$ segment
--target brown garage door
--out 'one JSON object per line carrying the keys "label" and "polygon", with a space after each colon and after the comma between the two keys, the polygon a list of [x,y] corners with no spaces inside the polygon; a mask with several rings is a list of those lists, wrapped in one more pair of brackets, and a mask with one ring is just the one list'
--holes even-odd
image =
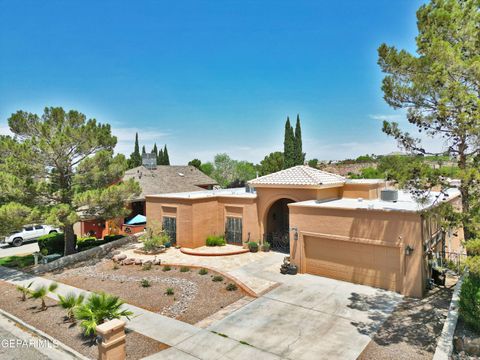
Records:
{"label": "brown garage door", "polygon": [[352,242],[318,237],[304,236],[305,248],[305,272],[312,274],[381,288],[396,291],[400,291],[400,257],[398,248]]}

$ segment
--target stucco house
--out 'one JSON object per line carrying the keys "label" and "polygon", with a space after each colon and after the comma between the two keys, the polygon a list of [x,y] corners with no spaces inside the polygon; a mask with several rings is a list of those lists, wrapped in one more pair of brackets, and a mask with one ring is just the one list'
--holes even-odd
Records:
{"label": "stucco house", "polygon": [[218,184],[217,182],[193,166],[188,165],[184,166],[161,165],[151,164],[146,164],[127,170],[121,180],[125,181],[133,178],[139,184],[141,191],[140,195],[126,206],[132,211],[126,218],[105,220],[95,219],[79,222],[75,227],[77,236],[82,236],[89,233],[98,238],[101,238],[110,233],[126,232],[135,232],[139,230],[143,230],[145,225],[124,225],[127,221],[133,218],[137,215],[146,215],[145,206],[145,197],[154,194],[160,194],[178,192],[193,192],[211,189]]}
{"label": "stucco house", "polygon": [[434,217],[428,216],[423,211],[442,201],[449,201],[458,206],[460,202],[460,192],[453,188],[445,194],[432,194],[426,203],[420,204],[408,193],[392,189],[388,190],[384,180],[348,180],[343,177],[306,166],[297,166],[249,181],[246,188],[146,195],[146,213],[149,220],[157,220],[174,227],[174,240],[178,246],[193,248],[205,245],[206,236],[224,234],[230,244],[244,245],[247,241],[270,242],[272,250],[290,254],[292,262],[297,265],[300,273],[308,273],[391,290],[410,296],[421,297],[424,293],[429,275],[428,254],[445,251],[457,251],[461,246],[461,234],[443,231]]}

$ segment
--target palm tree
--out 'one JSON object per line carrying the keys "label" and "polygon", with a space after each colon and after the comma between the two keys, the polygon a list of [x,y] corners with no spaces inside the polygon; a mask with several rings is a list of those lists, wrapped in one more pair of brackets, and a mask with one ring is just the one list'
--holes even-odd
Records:
{"label": "palm tree", "polygon": [[33,283],[33,281],[26,286],[19,285],[16,287],[17,291],[21,292],[22,295],[21,300],[22,301],[26,301],[27,297],[27,295],[30,295],[31,293],[31,292],[30,288]]}
{"label": "palm tree", "polygon": [[84,300],[85,296],[81,294],[77,296],[73,293],[68,293],[65,297],[61,295],[58,295],[61,307],[67,310],[67,317],[69,321],[74,322],[75,320],[74,313],[74,309],[82,304]]}
{"label": "palm tree", "polygon": [[41,299],[41,309],[42,311],[47,309],[47,307],[45,303],[45,298],[50,292],[54,292],[58,287],[58,283],[51,283],[48,287],[46,286],[42,286],[36,289],[31,292],[31,297],[35,299]]}
{"label": "palm tree", "polygon": [[124,303],[119,297],[107,294],[103,292],[101,293],[92,293],[86,302],[78,306],[74,310],[75,319],[81,320],[80,326],[84,329],[84,334],[88,336],[95,334],[97,325],[101,324],[108,320],[117,319],[124,317],[128,319],[133,313],[127,310],[121,310],[121,308]]}

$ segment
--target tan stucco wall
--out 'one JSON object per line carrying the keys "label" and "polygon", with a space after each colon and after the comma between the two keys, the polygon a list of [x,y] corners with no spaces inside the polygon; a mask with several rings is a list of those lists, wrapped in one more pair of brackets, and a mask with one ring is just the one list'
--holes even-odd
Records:
{"label": "tan stucco wall", "polygon": [[[304,260],[304,236],[316,236],[336,239],[342,241],[348,241],[399,248],[400,276],[398,291],[405,295],[419,297],[423,296],[422,253],[421,218],[419,214],[351,209],[331,209],[315,207],[303,207],[290,204],[290,226],[298,228],[299,232],[297,241],[294,240],[294,230],[290,235],[292,260],[299,268],[302,273],[305,269]],[[414,250],[411,256],[405,256],[405,245],[410,245]]]}
{"label": "tan stucco wall", "polygon": [[341,191],[341,197],[350,198],[376,199],[380,197],[380,193],[381,189],[385,188],[385,183],[380,183],[378,184],[345,184]]}

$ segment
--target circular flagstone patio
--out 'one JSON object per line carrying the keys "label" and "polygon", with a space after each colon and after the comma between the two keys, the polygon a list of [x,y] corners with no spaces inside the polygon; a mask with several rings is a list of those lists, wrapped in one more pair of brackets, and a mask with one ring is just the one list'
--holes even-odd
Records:
{"label": "circular flagstone patio", "polygon": [[224,246],[217,246],[213,247],[203,246],[195,249],[189,248],[181,248],[180,251],[185,254],[189,255],[198,256],[223,256],[236,255],[250,252],[249,249],[242,248],[241,246],[227,244]]}

